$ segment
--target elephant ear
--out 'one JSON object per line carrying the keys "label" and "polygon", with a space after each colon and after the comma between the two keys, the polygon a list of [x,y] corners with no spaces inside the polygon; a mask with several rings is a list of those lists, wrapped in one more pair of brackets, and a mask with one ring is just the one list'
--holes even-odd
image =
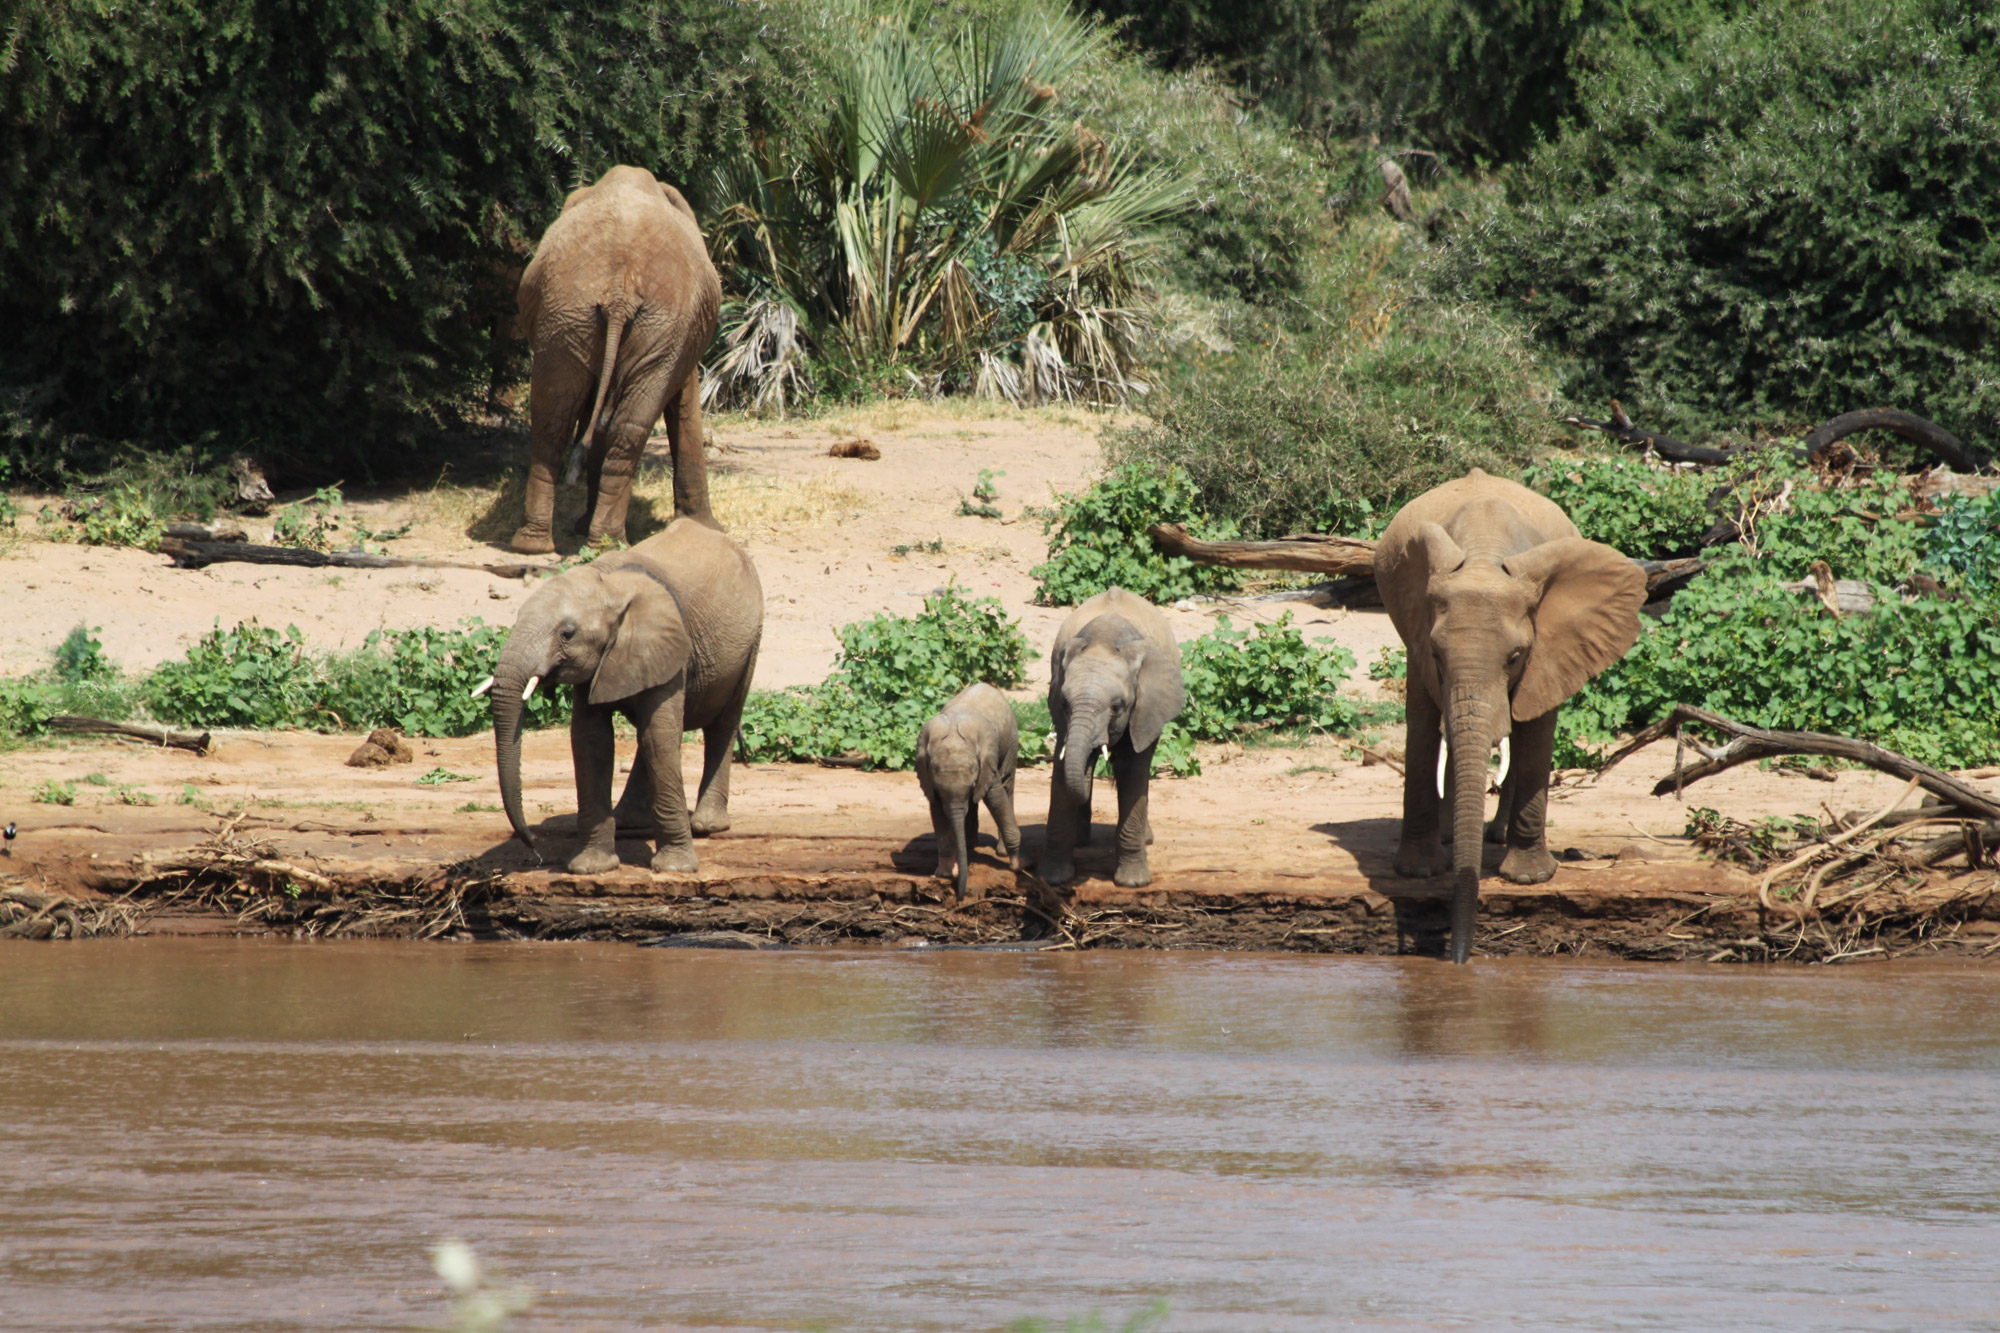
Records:
{"label": "elephant ear", "polygon": [[1509,575],[1542,588],[1535,610],[1536,638],[1513,698],[1512,715],[1518,721],[1528,721],[1550,712],[1625,654],[1639,636],[1639,609],[1646,599],[1646,579],[1641,569],[1611,546],[1578,538],[1565,538],[1538,545],[1508,558],[1502,566]]}
{"label": "elephant ear", "polygon": [[666,684],[685,669],[691,650],[691,640],[675,596],[666,585],[644,573],[619,571],[605,577],[607,596],[624,599],[623,610],[589,688],[590,703],[602,706]]}
{"label": "elephant ear", "polygon": [[1186,702],[1178,647],[1142,640],[1138,652],[1134,695],[1127,731],[1128,740],[1135,751],[1146,751],[1157,742],[1167,722],[1180,712]]}
{"label": "elephant ear", "polygon": [[[1408,594],[1385,599],[1390,617],[1407,649],[1428,643],[1434,615],[1428,593],[1431,579],[1458,571],[1468,557],[1441,525],[1426,520],[1404,545],[1394,583]],[[1410,682],[1427,690],[1434,698],[1441,695],[1429,651],[1409,651],[1406,655]]]}
{"label": "elephant ear", "polygon": [[658,182],[659,189],[666,202],[677,211],[683,214],[699,228],[698,220],[690,204],[675,186],[662,182]]}

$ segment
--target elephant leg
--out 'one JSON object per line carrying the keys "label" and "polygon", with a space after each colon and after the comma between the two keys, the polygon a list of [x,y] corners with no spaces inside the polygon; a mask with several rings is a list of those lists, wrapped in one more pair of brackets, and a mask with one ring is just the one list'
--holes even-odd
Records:
{"label": "elephant leg", "polygon": [[1040,878],[1052,885],[1066,884],[1074,878],[1074,853],[1077,837],[1076,823],[1080,811],[1087,809],[1087,805],[1066,789],[1062,771],[1059,765],[1051,780],[1049,811],[1044,846],[1039,865]]}
{"label": "elephant leg", "polygon": [[1409,692],[1406,708],[1406,729],[1403,828],[1394,861],[1395,874],[1413,878],[1428,878],[1450,869],[1450,859],[1443,849],[1439,827],[1440,805],[1435,780],[1443,738],[1440,709],[1427,690],[1417,686]]}
{"label": "elephant leg", "polygon": [[1558,709],[1551,709],[1546,715],[1514,726],[1507,786],[1513,793],[1512,802],[1502,799],[1507,811],[1506,852],[1499,870],[1502,877],[1510,882],[1529,884],[1545,882],[1555,874],[1556,862],[1546,846],[1545,833],[1549,783]]}
{"label": "elephant leg", "polygon": [[692,824],[693,833],[699,837],[727,831],[731,825],[728,807],[733,751],[755,666],[754,657],[745,669],[737,694],[725,710],[704,728],[704,762]]}
{"label": "elephant leg", "polygon": [[1485,841],[1492,844],[1504,844],[1512,811],[1515,807],[1519,791],[1514,768],[1510,761],[1508,774],[1501,785],[1496,813],[1485,829]]}
{"label": "elephant leg", "polygon": [[656,871],[695,872],[699,865],[688,814],[681,769],[684,701],[678,687],[665,691],[649,691],[639,696],[630,716],[639,734],[639,750],[634,769],[644,766],[653,795],[651,822],[656,830],[657,848],[650,865]]}
{"label": "elephant leg", "polygon": [[647,329],[637,323],[628,331],[626,344],[621,349],[620,378],[612,388],[614,404],[593,448],[589,473],[588,538],[594,543],[606,537],[627,540],[627,518],[632,484],[652,430],[666,405],[668,368],[659,353],[644,346]]}
{"label": "elephant leg", "polygon": [[698,362],[687,374],[676,398],[667,404],[666,423],[672,457],[675,516],[687,516],[720,529],[710,510],[704,450],[705,439],[701,405],[700,371]]}
{"label": "elephant leg", "polygon": [[524,499],[524,520],[509,543],[514,551],[525,554],[542,554],[554,551],[552,530],[556,496],[556,471],[565,452],[578,434],[581,415],[589,410],[594,385],[590,383],[588,366],[558,349],[535,352],[530,390],[531,454]]}
{"label": "elephant leg", "polygon": [[956,874],[956,863],[953,824],[944,802],[934,790],[927,789],[926,793],[937,849],[937,860],[933,875],[941,879],[954,879]]}
{"label": "elephant leg", "polygon": [[571,727],[572,758],[578,799],[577,827],[584,844],[568,863],[569,871],[579,874],[599,874],[615,869],[619,864],[616,848],[616,832],[610,794],[615,755],[611,706],[593,706],[580,701],[574,705]]}
{"label": "elephant leg", "polygon": [[657,830],[653,825],[653,792],[646,766],[635,757],[624,791],[617,801],[614,812],[618,828],[633,835],[649,839],[657,836]]}
{"label": "elephant leg", "polygon": [[994,782],[988,789],[984,799],[988,809],[994,819],[998,835],[1004,854],[1013,868],[1019,869],[1021,865],[1021,835],[1014,811],[1014,774],[1010,772],[1002,780]]}
{"label": "elephant leg", "polygon": [[1149,829],[1149,789],[1153,747],[1135,753],[1128,740],[1124,740],[1112,749],[1112,764],[1118,799],[1118,821],[1116,837],[1117,863],[1112,882],[1122,887],[1144,887],[1152,880],[1146,851]]}

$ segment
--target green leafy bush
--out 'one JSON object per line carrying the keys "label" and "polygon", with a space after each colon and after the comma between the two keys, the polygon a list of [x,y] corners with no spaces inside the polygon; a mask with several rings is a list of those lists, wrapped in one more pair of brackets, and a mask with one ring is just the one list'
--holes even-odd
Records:
{"label": "green leafy bush", "polygon": [[76,794],[75,784],[50,779],[39,784],[33,793],[32,800],[37,803],[71,806],[75,804]]}
{"label": "green leafy bush", "polygon": [[620,0],[560,7],[519,0],[420,0],[388,7],[356,0],[166,0],[133,8],[103,0],[27,0],[10,8],[0,60],[0,188],[0,328],[0,441],[14,460],[43,475],[115,461],[127,442],[199,441],[211,455],[246,446],[320,470],[396,463],[414,429],[451,419],[499,380],[517,378],[525,358],[495,332],[512,310],[513,274],[569,189],[626,160],[675,176],[816,100],[810,7],[707,0]]}
{"label": "green leafy bush", "polygon": [[1232,524],[1211,522],[1199,507],[1195,490],[1182,471],[1129,464],[1117,468],[1082,492],[1060,497],[1043,525],[1050,537],[1049,559],[1031,572],[1040,584],[1036,599],[1046,605],[1075,605],[1114,585],[1160,603],[1196,594],[1232,590],[1242,581],[1236,572],[1161,554],[1147,531],[1152,524],[1180,523],[1195,537],[1209,541],[1237,536]]}
{"label": "green leafy bush", "polygon": [[[491,710],[484,697],[474,698],[470,692],[492,672],[509,631],[471,616],[452,628],[430,627],[371,632],[358,652],[328,660],[321,669],[326,682],[321,697],[322,712],[347,730],[396,725],[408,736],[465,736],[491,727]],[[570,713],[571,692],[554,687],[539,691],[527,701],[523,725],[535,728],[566,724]]]}
{"label": "green leafy bush", "polygon": [[1566,459],[1557,457],[1527,468],[1522,482],[1563,508],[1586,539],[1602,542],[1635,559],[1672,559],[1696,554],[1715,517],[1707,510],[1707,498],[1718,482],[1711,473],[1652,467],[1632,459],[1589,457]]}
{"label": "green leafy bush", "polygon": [[1940,513],[1925,537],[1924,564],[1932,569],[1953,577],[1967,589],[1980,594],[2000,593],[2000,490],[1981,497],[1949,496],[1939,505]]}
{"label": "green leafy bush", "polygon": [[80,623],[73,628],[54,652],[54,673],[60,680],[77,683],[105,679],[116,674],[116,669],[105,656],[102,643],[96,636],[102,627],[92,627]]}
{"label": "green leafy bush", "polygon": [[263,728],[310,726],[326,715],[318,706],[320,680],[315,664],[296,625],[281,631],[252,619],[224,631],[218,623],[179,660],[160,664],[147,682],[146,701],[155,716],[184,726]]}
{"label": "green leafy bush", "polygon": [[1171,363],[1161,389],[1140,404],[1150,421],[1108,438],[1112,460],[1180,471],[1193,486],[1193,506],[1253,537],[1277,537],[1307,530],[1357,535],[1383,522],[1402,501],[1475,465],[1511,475],[1556,438],[1551,380],[1513,329],[1474,306],[1427,297],[1404,254],[1408,235],[1388,220],[1368,217],[1350,223],[1316,259],[1317,271],[1298,328],[1245,327],[1233,352],[1189,351]]}
{"label": "green leafy bush", "polygon": [[121,721],[135,712],[137,688],[104,655],[102,645],[90,626],[77,624],[54,651],[52,668],[26,676],[0,679],[0,736],[30,737],[44,734],[49,718],[63,714],[79,714]]}
{"label": "green leafy bush", "polygon": [[818,686],[774,692],[754,692],[746,705],[738,752],[749,762],[804,761],[844,754],[860,754],[872,768],[909,768],[920,726],[965,685],[982,681],[1003,687],[1019,685],[1031,654],[1024,635],[993,598],[968,599],[949,588],[927,599],[918,617],[877,615],[838,630],[842,646],[834,671]]}
{"label": "green leafy bush", "polygon": [[1181,645],[1187,704],[1177,722],[1188,735],[1203,740],[1225,740],[1246,731],[1285,727],[1306,727],[1335,732],[1351,731],[1361,719],[1353,703],[1337,693],[1356,663],[1351,651],[1327,641],[1308,643],[1286,613],[1274,624],[1257,624],[1246,630],[1233,629],[1228,616],[1219,616],[1216,630]]}
{"label": "green leafy bush", "polygon": [[1808,8],[1769,3],[1702,32],[1671,63],[1623,53],[1583,86],[1578,119],[1507,177],[1505,199],[1465,233],[1454,260],[1466,291],[1500,295],[1577,369],[1565,388],[1580,400],[1622,399],[1651,424],[1688,433],[1751,422],[1802,423],[1875,403],[1906,406],[1975,441],[2000,442],[2000,196],[1989,184],[2000,176],[2000,11],[1949,0],[1825,0]]}

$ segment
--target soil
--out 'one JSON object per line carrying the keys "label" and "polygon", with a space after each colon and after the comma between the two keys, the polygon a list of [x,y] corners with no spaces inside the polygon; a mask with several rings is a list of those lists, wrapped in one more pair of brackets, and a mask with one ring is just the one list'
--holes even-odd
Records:
{"label": "soil", "polygon": [[[1081,882],[1062,893],[984,853],[963,906],[930,873],[936,853],[914,776],[799,765],[740,766],[732,786],[733,829],[703,842],[698,876],[654,874],[634,841],[619,872],[583,878],[563,871],[574,804],[566,735],[531,734],[523,775],[538,851],[513,843],[499,811],[491,737],[413,741],[414,763],[364,770],[344,765],[361,736],[224,732],[211,756],[108,740],[54,744],[0,754],[0,813],[20,830],[0,868],[0,933],[40,935],[232,931],[619,938],[720,930],[780,943],[993,944],[1032,938],[1047,946],[1279,948],[1363,953],[1438,947],[1443,886],[1391,874],[1402,779],[1336,738],[1267,747],[1203,746],[1200,777],[1154,780],[1152,886],[1136,891],[1111,885],[1107,826],[1079,857]],[[1046,539],[1033,507],[1098,471],[1100,418],[1049,411],[972,414],[892,407],[843,419],[776,425],[726,418],[714,427],[717,508],[755,555],[768,599],[760,687],[816,682],[834,663],[834,627],[879,611],[912,614],[925,594],[946,583],[999,598],[1042,652],[1064,612],[1031,602]],[[1742,870],[1699,859],[1685,835],[1688,802],[1742,818],[1878,808],[1903,785],[1871,771],[1838,771],[1827,781],[1745,767],[1704,782],[1682,801],[1647,794],[1672,765],[1673,745],[1660,743],[1600,779],[1564,780],[1552,795],[1550,842],[1565,861],[1546,886],[1484,881],[1479,950],[1727,960],[1877,958],[1918,947],[1988,954],[2000,940],[2000,875],[1939,873],[1804,922],[1782,901],[1764,909]],[[468,570],[175,569],[159,554],[23,540],[5,558],[17,606],[0,641],[0,672],[35,670],[74,623],[99,624],[108,655],[135,670],[178,655],[216,620],[298,624],[317,646],[354,646],[372,629],[482,617],[505,624],[525,594],[523,584]],[[352,507],[371,528],[416,525],[394,553],[487,563],[501,559],[513,519],[505,487],[436,489],[359,498]],[[1383,613],[1235,600],[1168,609],[1179,637],[1284,613],[1367,662],[1396,638]],[[1023,769],[1017,798],[1032,853],[1039,844],[1048,770]],[[998,473],[1000,520],[956,513],[982,467]],[[29,794],[46,780],[77,784],[74,806],[33,803]],[[880,461],[827,457],[829,445],[862,437],[878,445]],[[1046,685],[1046,658],[1036,659],[1025,694]],[[1354,692],[1381,697],[1357,669]],[[419,783],[435,769],[469,779]]]}

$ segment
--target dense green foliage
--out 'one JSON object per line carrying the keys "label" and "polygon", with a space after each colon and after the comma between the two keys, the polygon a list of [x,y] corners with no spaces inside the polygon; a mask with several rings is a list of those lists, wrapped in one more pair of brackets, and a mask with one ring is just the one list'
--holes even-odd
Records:
{"label": "dense green foliage", "polygon": [[1981,595],[2000,594],[2000,490],[1976,499],[1959,496],[1948,497],[1940,506],[1941,512],[1926,535],[1924,564],[1936,573],[1955,580],[1966,589]]}
{"label": "dense green foliage", "polygon": [[949,587],[924,601],[924,610],[914,618],[878,614],[837,631],[842,645],[834,671],[819,686],[751,694],[742,723],[738,753],[747,761],[805,761],[839,755],[860,755],[870,767],[909,768],[922,724],[964,686],[982,681],[1003,687],[1021,684],[1031,652],[1024,636],[994,598],[966,599]]}
{"label": "dense green foliage", "polygon": [[1341,733],[1353,731],[1361,719],[1354,703],[1337,693],[1356,664],[1351,651],[1327,641],[1309,643],[1291,621],[1289,611],[1274,624],[1256,624],[1246,630],[1234,629],[1227,615],[1219,616],[1216,630],[1181,645],[1187,704],[1177,723],[1192,736],[1206,740],[1226,740],[1246,731],[1298,727]]}
{"label": "dense green foliage", "polygon": [[1468,232],[1454,260],[1466,292],[1499,295],[1522,313],[1577,369],[1568,391],[1591,401],[1617,394],[1651,425],[1693,431],[1819,420],[1866,405],[1902,405],[1975,442],[2000,442],[2000,11],[1948,0],[1820,0],[1812,5],[1769,4],[1699,35],[1673,64],[1624,53],[1584,90],[1579,122],[1506,177],[1505,201]]}
{"label": "dense green foliage", "polygon": [[1241,577],[1231,570],[1199,565],[1183,557],[1164,557],[1147,533],[1151,524],[1180,523],[1195,537],[1206,540],[1229,539],[1237,534],[1231,525],[1211,522],[1198,506],[1194,491],[1184,474],[1173,468],[1160,471],[1129,464],[1116,469],[1084,491],[1060,497],[1043,525],[1050,538],[1048,561],[1031,571],[1040,584],[1038,600],[1046,605],[1076,605],[1114,585],[1159,603],[1198,594],[1235,589]]}
{"label": "dense green foliage", "polygon": [[625,160],[675,178],[803,98],[813,72],[802,7],[707,0],[627,0],[574,8],[504,0],[425,0],[389,7],[352,0],[170,0],[138,7],[101,0],[24,0],[0,29],[0,328],[0,480],[115,462],[118,440],[248,448],[330,469],[387,461],[414,429],[451,421],[499,376],[518,377],[520,352],[494,338],[523,255],[572,187]]}
{"label": "dense green foliage", "polygon": [[1714,517],[1707,509],[1708,494],[1717,487],[1717,478],[1709,472],[1652,467],[1629,457],[1585,457],[1569,459],[1553,457],[1531,466],[1522,474],[1522,482],[1562,507],[1586,539],[1602,542],[1635,559],[1672,559],[1695,554]]}
{"label": "dense green foliage", "polygon": [[1110,440],[1114,460],[1182,471],[1193,484],[1198,509],[1255,537],[1275,537],[1302,531],[1358,532],[1385,518],[1404,500],[1475,465],[1512,473],[1554,437],[1550,384],[1515,331],[1472,307],[1445,304],[1427,297],[1406,263],[1407,236],[1385,219],[1350,223],[1317,261],[1311,307],[1295,329],[1244,330],[1247,339],[1230,353],[1189,355],[1178,362],[1163,389],[1141,404],[1150,422]]}
{"label": "dense green foliage", "polygon": [[132,715],[137,704],[136,691],[105,657],[94,626],[76,625],[54,652],[50,668],[21,677],[0,678],[0,738],[37,736],[44,733],[49,718],[63,714],[76,714],[120,721]]}
{"label": "dense green foliage", "polygon": [[[1644,726],[1683,701],[1754,725],[1831,732],[1872,740],[1934,764],[1958,767],[2000,759],[2000,602],[1989,592],[1967,601],[1908,594],[1903,586],[1932,550],[1922,525],[1893,517],[1913,507],[1906,479],[1881,473],[1842,486],[1813,486],[1810,474],[1788,455],[1776,454],[1734,465],[1737,492],[1731,511],[1745,527],[1740,544],[1708,552],[1712,568],[1676,595],[1662,619],[1646,622],[1632,651],[1562,708],[1558,762],[1572,766],[1596,762],[1586,745]],[[1874,584],[1875,609],[1834,618],[1813,598],[1781,585],[1804,577],[1815,560],[1825,560],[1834,576]],[[1964,582],[1962,571],[1944,568],[1946,578]]]}

